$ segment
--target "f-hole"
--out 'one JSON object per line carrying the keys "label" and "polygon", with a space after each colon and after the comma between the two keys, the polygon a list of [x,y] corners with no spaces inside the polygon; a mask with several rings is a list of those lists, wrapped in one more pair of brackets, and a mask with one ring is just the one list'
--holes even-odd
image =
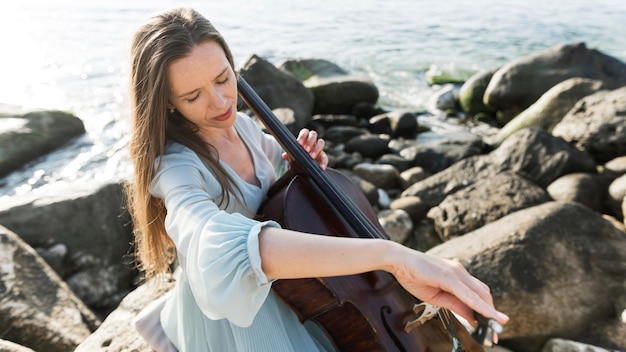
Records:
{"label": "f-hole", "polygon": [[388,336],[389,335],[400,352],[407,352],[400,341],[395,334],[388,321],[387,318],[392,312],[392,309],[388,306],[383,306],[380,311],[381,321],[382,321],[386,331],[387,331]]}

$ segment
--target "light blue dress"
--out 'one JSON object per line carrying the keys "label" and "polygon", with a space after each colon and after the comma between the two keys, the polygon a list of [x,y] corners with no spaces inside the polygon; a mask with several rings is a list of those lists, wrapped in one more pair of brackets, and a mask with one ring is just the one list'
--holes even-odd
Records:
{"label": "light blue dress", "polygon": [[[259,231],[265,226],[280,227],[274,221],[260,222],[243,215],[245,211],[233,200],[226,210],[218,207],[221,188],[213,174],[194,152],[178,143],[168,143],[151,187],[151,194],[164,200],[167,211],[165,227],[176,246],[181,273],[173,290],[161,313],[161,322],[168,337],[180,352],[235,351],[275,352],[286,351],[332,351],[333,347],[320,329],[313,323],[301,324],[295,314],[270,290],[272,282],[262,272],[258,238]],[[251,153],[260,187],[244,182],[228,165],[223,164],[236,181],[247,207],[256,212],[276,177],[286,170],[287,164],[281,157],[282,149],[272,136],[263,133],[249,117],[239,113],[234,126]]]}

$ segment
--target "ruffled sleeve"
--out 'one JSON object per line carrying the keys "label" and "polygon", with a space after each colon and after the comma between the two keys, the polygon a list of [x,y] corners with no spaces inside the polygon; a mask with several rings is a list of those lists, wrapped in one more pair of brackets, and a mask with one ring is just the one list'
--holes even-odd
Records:
{"label": "ruffled sleeve", "polygon": [[261,269],[258,235],[264,226],[280,227],[273,221],[261,222],[248,218],[236,212],[226,212],[217,206],[220,189],[218,182],[194,153],[179,145],[177,150],[162,157],[161,164],[151,188],[151,192],[154,196],[164,200],[167,211],[165,223],[166,230],[176,245],[180,264],[185,272],[195,299],[202,312],[211,319],[219,319],[226,318],[234,324],[243,327],[249,326],[269,293],[271,284]]}

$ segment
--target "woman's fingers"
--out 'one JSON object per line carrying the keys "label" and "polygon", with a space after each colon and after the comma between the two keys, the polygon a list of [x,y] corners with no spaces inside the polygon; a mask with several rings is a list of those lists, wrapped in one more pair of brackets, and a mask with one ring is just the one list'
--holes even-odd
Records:
{"label": "woman's fingers", "polygon": [[297,141],[305,150],[312,158],[316,160],[322,169],[326,169],[328,162],[328,158],[325,152],[324,153],[325,142],[323,139],[319,139],[316,131],[306,129],[302,129],[297,137]]}

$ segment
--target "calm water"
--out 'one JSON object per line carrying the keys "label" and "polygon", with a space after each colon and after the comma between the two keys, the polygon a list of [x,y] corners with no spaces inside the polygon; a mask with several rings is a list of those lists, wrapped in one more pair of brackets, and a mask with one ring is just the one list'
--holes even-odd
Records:
{"label": "calm water", "polygon": [[[623,0],[569,1],[527,0],[523,1],[459,0],[435,1],[407,0],[376,1],[372,0],[272,0],[262,1],[240,0],[192,0],[183,3],[199,10],[213,21],[229,42],[238,64],[243,64],[249,55],[254,53],[276,63],[286,59],[314,57],[328,59],[351,71],[368,75],[378,86],[381,92],[380,103],[388,107],[422,107],[432,90],[425,82],[425,72],[442,70],[466,77],[479,70],[503,64],[510,60],[559,44],[583,41],[589,46],[626,61],[626,4]],[[163,9],[184,4],[174,0],[20,0],[18,4],[1,3],[0,40],[2,50],[0,70],[0,103],[70,110],[84,121],[88,133],[69,145],[0,180],[0,198],[28,192],[39,192],[76,183],[111,179],[129,172],[125,154],[127,106],[126,93],[128,47],[130,34],[150,14]]]}

